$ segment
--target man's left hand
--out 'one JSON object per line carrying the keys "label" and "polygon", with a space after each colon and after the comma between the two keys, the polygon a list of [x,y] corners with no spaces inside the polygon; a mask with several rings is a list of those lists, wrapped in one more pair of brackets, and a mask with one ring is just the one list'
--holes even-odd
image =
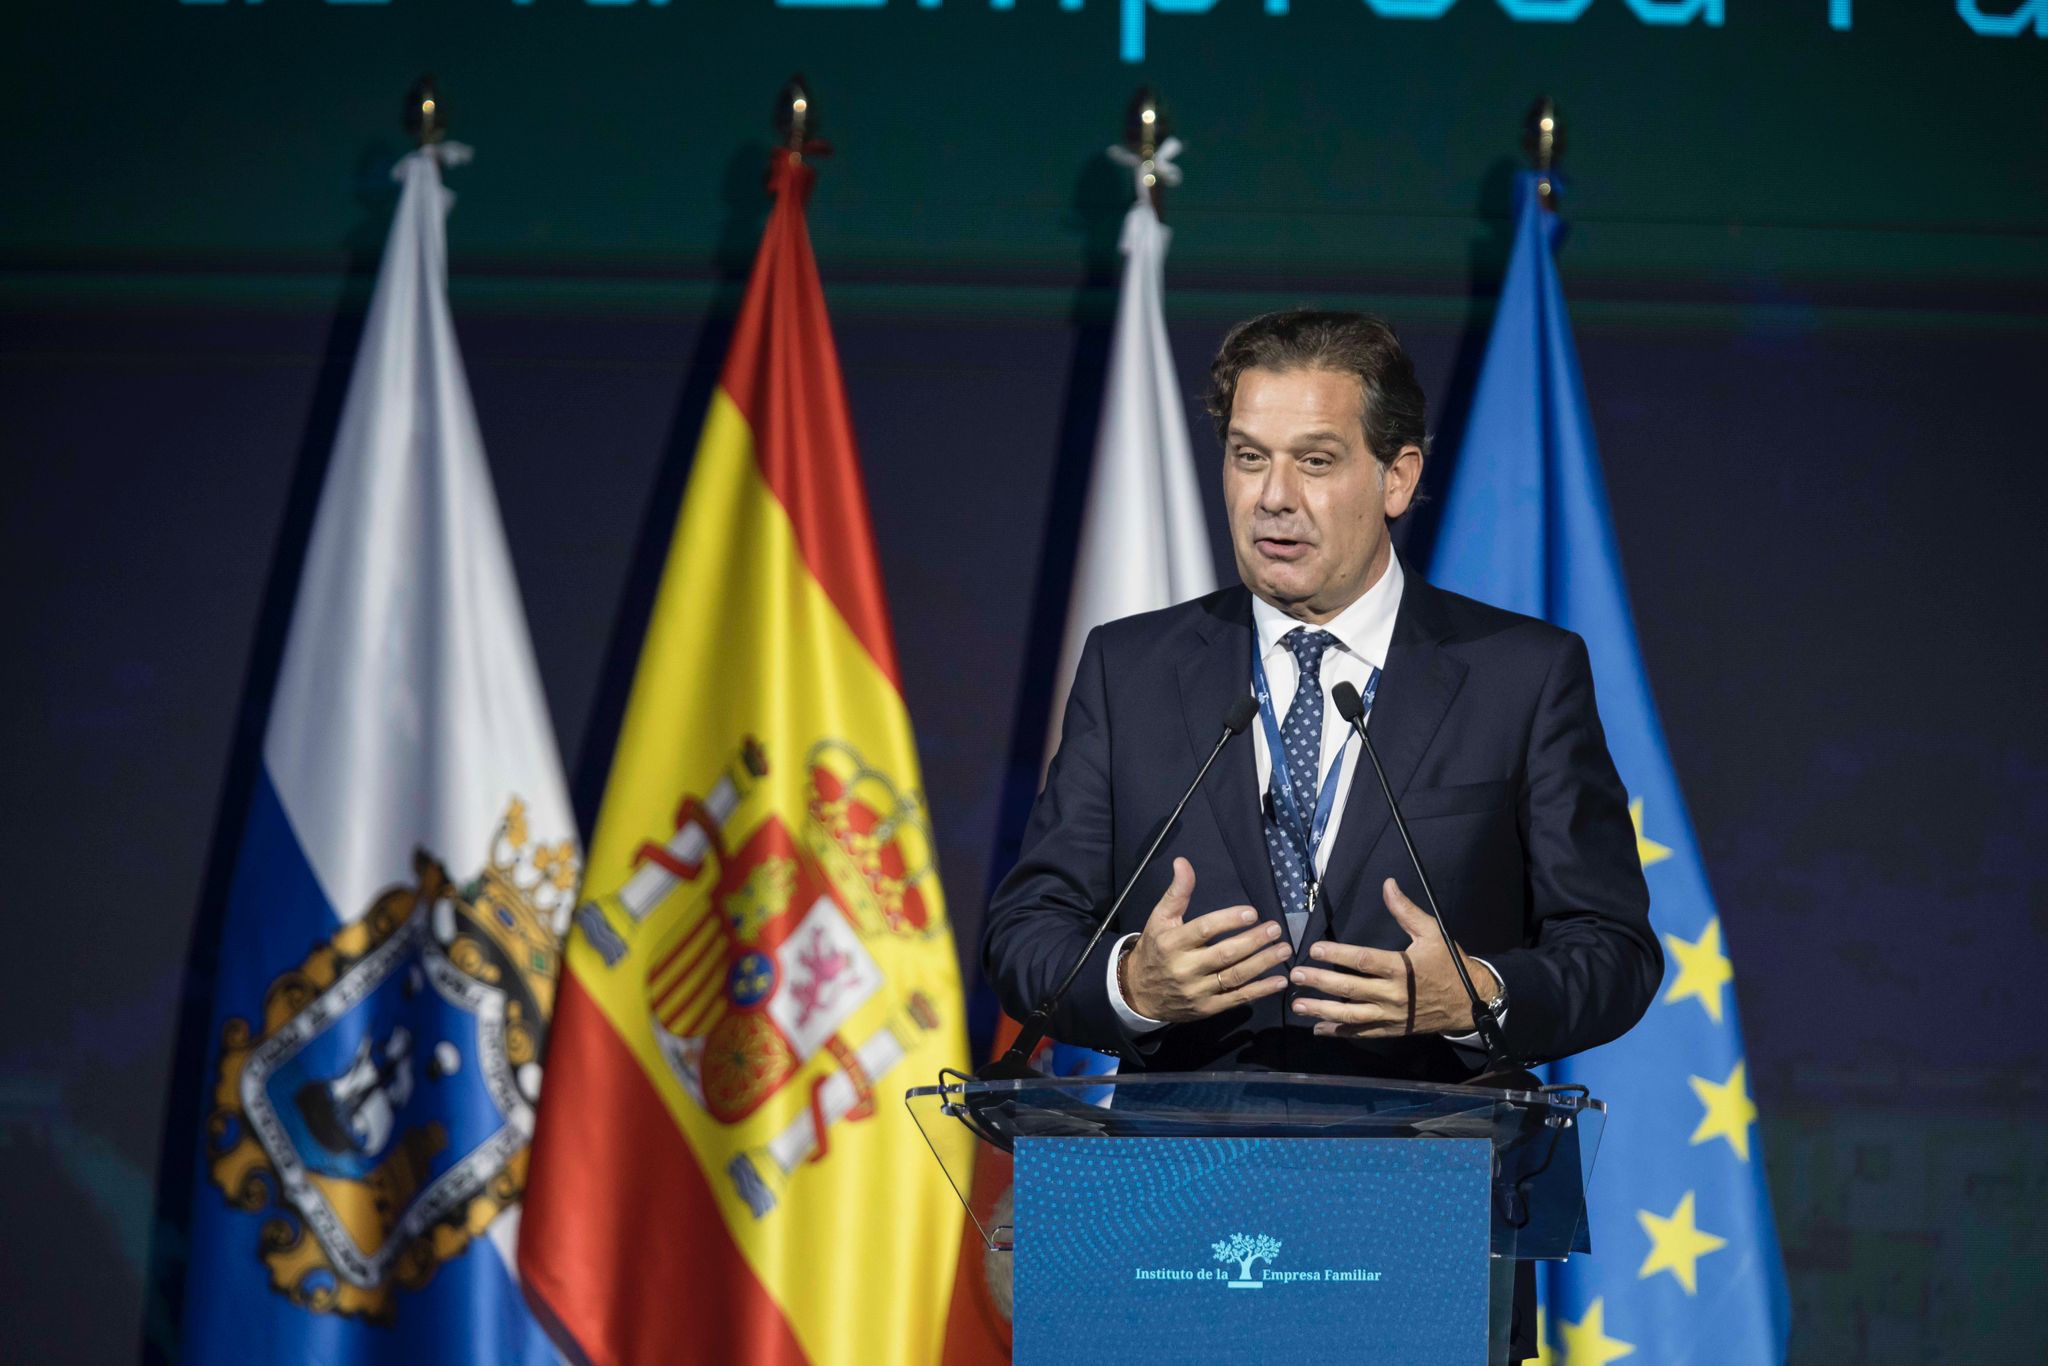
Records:
{"label": "man's left hand", "polygon": [[[1314,1034],[1339,1037],[1397,1037],[1409,1034],[1468,1034],[1475,1028],[1473,1009],[1432,917],[1406,896],[1391,877],[1382,886],[1387,909],[1412,942],[1404,952],[1365,948],[1324,940],[1311,945],[1310,954],[1321,966],[1293,968],[1290,979],[1295,985],[1311,987],[1334,999],[1296,999],[1293,1011],[1315,1019]],[[1498,992],[1498,982],[1486,966],[1459,951],[1481,1000],[1489,1000]]]}

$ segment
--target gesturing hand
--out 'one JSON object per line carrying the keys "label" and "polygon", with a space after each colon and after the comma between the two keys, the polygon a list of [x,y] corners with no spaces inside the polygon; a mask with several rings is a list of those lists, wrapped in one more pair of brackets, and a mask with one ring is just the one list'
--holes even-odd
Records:
{"label": "gesturing hand", "polygon": [[[1382,886],[1388,911],[1413,942],[1405,951],[1387,951],[1320,940],[1311,946],[1310,956],[1326,966],[1294,968],[1292,979],[1296,985],[1315,988],[1335,1000],[1296,998],[1293,1008],[1299,1014],[1315,1018],[1314,1034],[1341,1037],[1385,1037],[1412,1034],[1466,1034],[1475,1028],[1473,1009],[1431,916],[1407,897],[1391,877]],[[1498,982],[1486,967],[1458,950],[1482,1000],[1489,999],[1498,992]]]}
{"label": "gesturing hand", "polygon": [[1277,993],[1288,984],[1284,975],[1265,975],[1293,955],[1276,922],[1259,925],[1256,910],[1239,905],[1207,913],[1190,920],[1185,918],[1195,883],[1194,871],[1186,858],[1175,858],[1173,881],[1151,912],[1144,930],[1124,963],[1122,982],[1127,1003],[1140,1015],[1167,1023],[1201,1018]]}

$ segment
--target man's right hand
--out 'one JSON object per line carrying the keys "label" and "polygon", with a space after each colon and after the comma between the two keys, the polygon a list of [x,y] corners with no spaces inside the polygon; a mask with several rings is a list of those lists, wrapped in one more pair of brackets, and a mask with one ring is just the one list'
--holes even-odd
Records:
{"label": "man's right hand", "polygon": [[1248,906],[1233,906],[1189,919],[1185,918],[1195,884],[1194,870],[1185,858],[1175,858],[1173,881],[1151,912],[1146,925],[1123,966],[1122,982],[1127,1004],[1141,1016],[1169,1023],[1198,1019],[1278,993],[1288,985],[1285,974],[1267,974],[1293,957],[1293,951],[1277,922],[1258,923],[1257,911]]}

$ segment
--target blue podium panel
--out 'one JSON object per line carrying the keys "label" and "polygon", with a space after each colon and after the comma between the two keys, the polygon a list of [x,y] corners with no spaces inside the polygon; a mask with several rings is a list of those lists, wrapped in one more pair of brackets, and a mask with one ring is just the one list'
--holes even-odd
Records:
{"label": "blue podium panel", "polygon": [[1406,1363],[1484,1363],[1487,1351],[1491,1144],[1487,1139],[1143,1138],[1019,1138],[1015,1145],[1014,1362],[1019,1366],[1070,1366],[1092,1359],[1119,1363],[1331,1360]]}

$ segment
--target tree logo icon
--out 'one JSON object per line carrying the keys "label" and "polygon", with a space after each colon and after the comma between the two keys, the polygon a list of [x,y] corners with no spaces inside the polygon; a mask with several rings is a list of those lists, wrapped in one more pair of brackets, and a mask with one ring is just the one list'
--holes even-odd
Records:
{"label": "tree logo icon", "polygon": [[1252,1279],[1252,1266],[1261,1261],[1272,1263],[1282,1247],[1280,1241],[1264,1234],[1250,1236],[1240,1233],[1232,1233],[1228,1238],[1212,1244],[1215,1261],[1226,1263],[1236,1262],[1239,1266],[1239,1277],[1227,1283],[1231,1289],[1260,1289],[1263,1283]]}

